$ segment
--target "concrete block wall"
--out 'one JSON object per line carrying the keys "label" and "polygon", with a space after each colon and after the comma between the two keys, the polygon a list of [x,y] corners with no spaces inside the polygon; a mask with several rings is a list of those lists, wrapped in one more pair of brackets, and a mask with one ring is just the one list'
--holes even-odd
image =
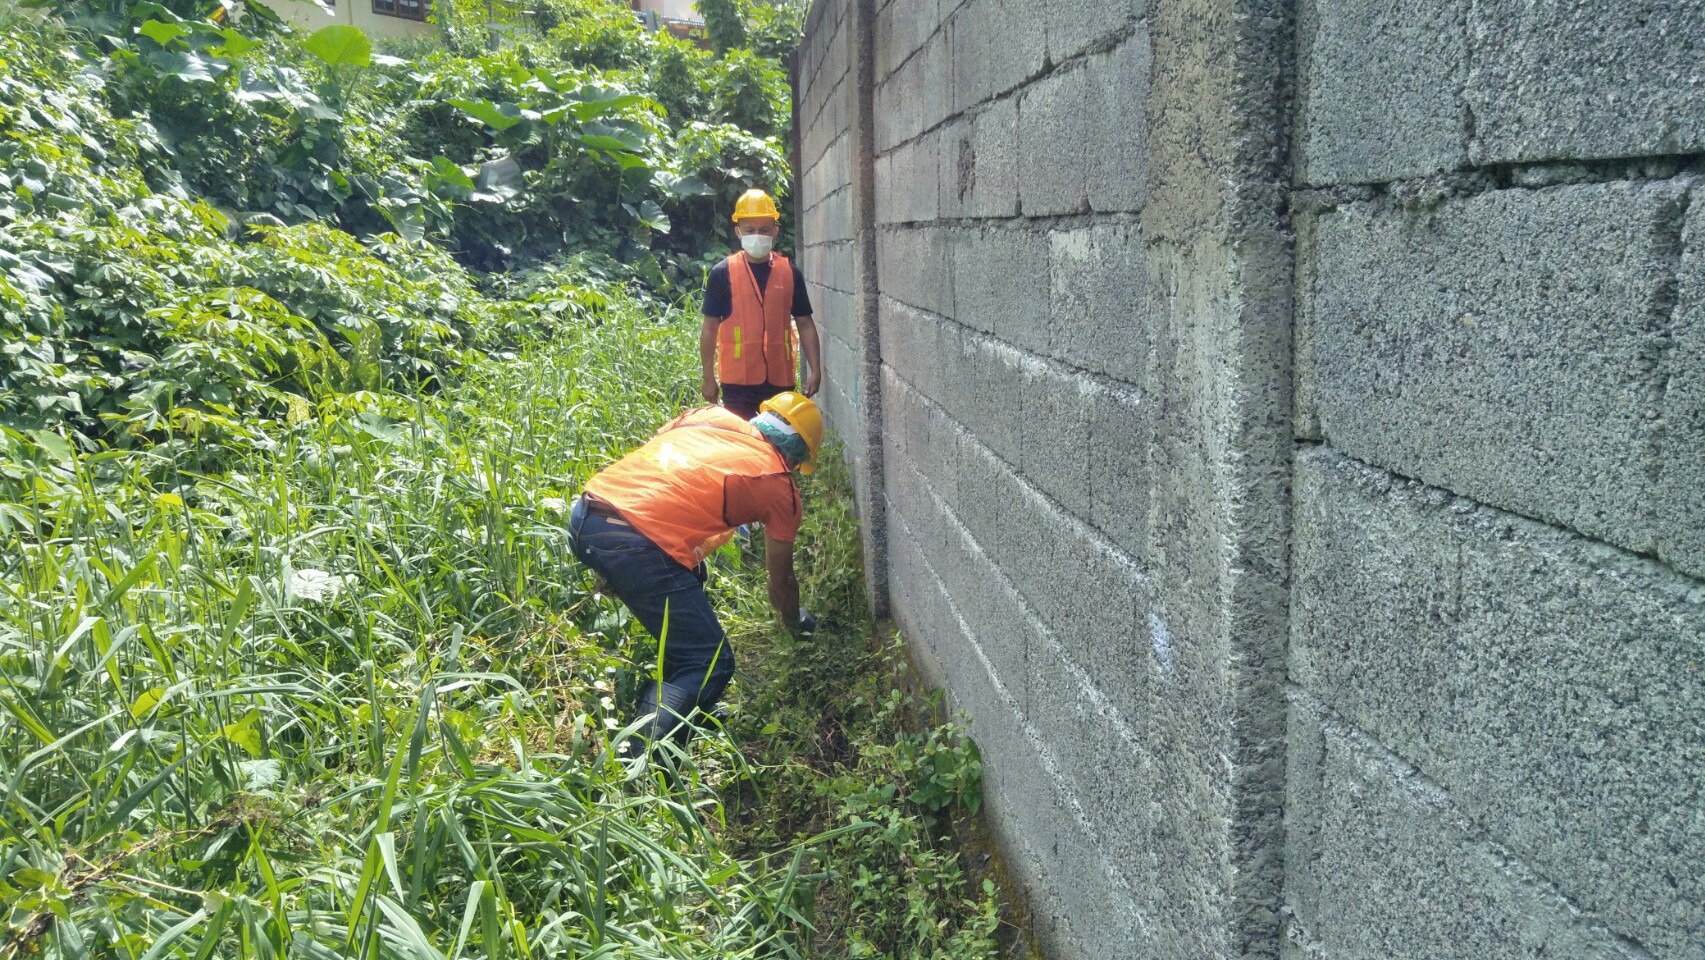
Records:
{"label": "concrete block wall", "polygon": [[899,622],[921,667],[969,716],[985,757],[988,816],[1030,900],[1038,937],[1054,957],[1396,958],[1575,957],[1705,960],[1705,399],[1705,0],[1638,0],[1612,7],[1547,0],[1451,0],[1429,5],[1319,0],[816,0],[799,73],[802,252],[826,338],[826,408],[856,464],[876,604]]}
{"label": "concrete block wall", "polygon": [[1286,880],[1287,948],[1294,957],[1513,956],[1705,958],[1705,669],[1705,512],[1705,420],[1697,206],[1705,142],[1705,3],[1446,3],[1413,13],[1359,0],[1313,0],[1299,6],[1293,211],[1297,222],[1296,423]]}

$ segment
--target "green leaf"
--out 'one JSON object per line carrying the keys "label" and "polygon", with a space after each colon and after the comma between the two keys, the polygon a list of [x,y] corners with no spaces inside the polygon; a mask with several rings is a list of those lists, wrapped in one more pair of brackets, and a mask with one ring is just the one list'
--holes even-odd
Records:
{"label": "green leaf", "polygon": [[639,223],[657,233],[665,234],[670,231],[672,224],[668,217],[656,202],[648,199],[642,202],[637,209],[625,203],[623,208],[636,217]]}
{"label": "green leaf", "polygon": [[260,717],[258,709],[252,709],[238,720],[224,726],[220,732],[223,737],[241,747],[252,756],[258,756],[261,751],[261,736],[258,728]]}
{"label": "green leaf", "polygon": [[680,176],[664,171],[658,171],[653,178],[653,183],[669,197],[680,199],[714,195],[714,190],[696,176]]}
{"label": "green leaf", "polygon": [[455,189],[462,197],[471,194],[476,188],[475,182],[460,166],[444,156],[437,156],[432,159],[432,174],[438,181]]}
{"label": "green leaf", "polygon": [[159,685],[148,689],[139,694],[131,706],[130,711],[133,718],[139,720],[153,710],[165,695],[167,688]]}
{"label": "green leaf", "polygon": [[232,29],[225,29],[219,32],[225,42],[208,50],[213,55],[219,57],[239,57],[251,50],[262,45],[259,41],[251,39]]}
{"label": "green leaf", "polygon": [[190,30],[179,24],[166,23],[156,20],[148,20],[138,26],[136,32],[152,40],[161,47],[169,47],[172,42],[189,34]]}
{"label": "green leaf", "polygon": [[163,54],[153,61],[162,74],[187,82],[209,83],[213,81],[217,75],[225,71],[226,66],[199,52],[186,53],[176,52],[168,54]]}
{"label": "green leaf", "polygon": [[13,872],[10,877],[11,882],[16,886],[27,889],[34,889],[45,888],[51,885],[54,880],[53,874],[40,868],[26,867]]}
{"label": "green leaf", "polygon": [[465,98],[452,98],[447,102],[485,124],[499,131],[506,130],[520,122],[522,118],[520,109],[513,103],[498,104],[488,100]]}
{"label": "green leaf", "polygon": [[371,43],[363,31],[356,27],[347,25],[335,25],[319,29],[309,37],[305,45],[308,51],[331,67],[366,67],[372,63],[372,52]]}
{"label": "green leaf", "polygon": [[176,941],[208,917],[206,909],[201,909],[165,931],[142,956],[142,960],[158,960],[166,955]]}
{"label": "green leaf", "polygon": [[30,436],[38,446],[54,460],[60,462],[66,462],[72,459],[73,451],[69,441],[57,434],[46,430],[30,430]]}

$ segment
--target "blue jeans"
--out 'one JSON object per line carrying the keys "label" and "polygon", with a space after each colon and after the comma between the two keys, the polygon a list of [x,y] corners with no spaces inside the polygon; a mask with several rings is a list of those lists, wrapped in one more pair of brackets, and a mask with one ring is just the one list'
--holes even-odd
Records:
{"label": "blue jeans", "polygon": [[717,703],[735,670],[733,653],[698,576],[623,521],[588,511],[584,497],[576,498],[570,512],[570,543],[576,558],[603,576],[611,589],[659,643],[664,682],[696,692],[698,707],[707,712]]}

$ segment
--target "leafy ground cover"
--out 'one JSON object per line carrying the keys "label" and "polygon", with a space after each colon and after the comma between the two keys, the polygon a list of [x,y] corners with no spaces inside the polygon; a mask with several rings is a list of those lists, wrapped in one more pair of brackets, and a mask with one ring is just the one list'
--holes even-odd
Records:
{"label": "leafy ground cover", "polygon": [[718,584],[742,660],[731,730],[703,736],[677,784],[611,760],[607,747],[656,652],[616,604],[599,597],[565,550],[563,504],[592,468],[645,434],[679,404],[693,324],[652,320],[625,304],[595,327],[480,366],[445,395],[295,424],[212,475],[158,451],[85,454],[10,432],[0,518],[19,550],[0,564],[0,771],[5,771],[0,867],[10,926],[0,956],[193,957],[496,957],[991,956],[998,898],[970,883],[944,838],[948,819],[976,808],[978,769],[974,748],[948,728],[907,734],[862,617],[855,532],[839,470],[813,480],[802,552],[806,596],[826,612],[823,633],[804,644],[782,637],[763,607],[760,561],[731,552],[719,558]]}
{"label": "leafy ground cover", "polygon": [[277,958],[984,956],[1017,949],[994,887],[966,870],[950,836],[977,808],[980,758],[955,726],[911,723],[896,648],[871,649],[845,474],[830,468],[812,480],[801,556],[805,596],[826,624],[809,643],[785,637],[764,607],[760,560],[730,549],[718,558],[717,584],[741,658],[729,727],[700,737],[675,778],[613,760],[609,751],[656,650],[568,556],[565,503],[591,473],[694,400],[696,318],[675,304],[721,228],[714,211],[751,182],[785,188],[772,44],[780,21],[725,3],[716,54],[643,35],[590,0],[539,0],[523,41],[494,51],[447,23],[447,46],[383,54],[343,30],[303,37],[234,2],[55,3],[47,20],[8,20],[0,37],[0,658],[0,957]]}

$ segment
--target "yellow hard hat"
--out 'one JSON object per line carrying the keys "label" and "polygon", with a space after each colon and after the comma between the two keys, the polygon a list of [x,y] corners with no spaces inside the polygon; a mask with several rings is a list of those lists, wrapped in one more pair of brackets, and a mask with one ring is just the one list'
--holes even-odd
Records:
{"label": "yellow hard hat", "polygon": [[764,190],[752,189],[745,192],[737,201],[731,219],[735,222],[748,218],[769,218],[779,221],[780,214],[772,198]]}
{"label": "yellow hard hat", "polygon": [[808,475],[815,471],[817,457],[824,434],[823,422],[819,410],[812,400],[797,392],[787,391],[778,394],[762,402],[760,410],[778,415],[796,430],[805,441],[809,454],[808,458],[799,468],[802,473]]}

